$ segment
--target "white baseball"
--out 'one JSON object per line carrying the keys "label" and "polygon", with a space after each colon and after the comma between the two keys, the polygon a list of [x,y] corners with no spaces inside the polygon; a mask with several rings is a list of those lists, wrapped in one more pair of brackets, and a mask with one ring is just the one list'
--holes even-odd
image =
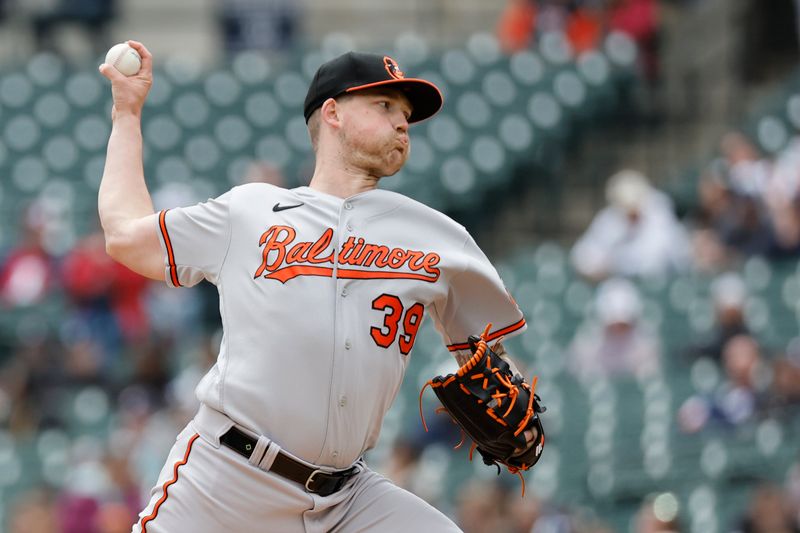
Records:
{"label": "white baseball", "polygon": [[138,73],[141,67],[141,58],[138,52],[126,43],[120,43],[113,46],[106,54],[105,63],[113,66],[126,76],[132,76]]}

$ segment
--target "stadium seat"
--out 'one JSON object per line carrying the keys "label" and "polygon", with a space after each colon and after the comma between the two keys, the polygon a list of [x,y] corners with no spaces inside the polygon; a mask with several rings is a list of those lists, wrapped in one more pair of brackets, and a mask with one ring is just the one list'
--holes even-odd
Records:
{"label": "stadium seat", "polygon": [[757,125],[757,139],[760,146],[764,150],[769,154],[776,154],[785,147],[789,139],[789,132],[786,124],[783,119],[775,116],[764,116],[759,119]]}
{"label": "stadium seat", "polygon": [[503,55],[496,37],[492,34],[483,32],[472,34],[467,41],[466,46],[467,51],[476,64],[480,66],[483,70],[492,66],[502,60]]}

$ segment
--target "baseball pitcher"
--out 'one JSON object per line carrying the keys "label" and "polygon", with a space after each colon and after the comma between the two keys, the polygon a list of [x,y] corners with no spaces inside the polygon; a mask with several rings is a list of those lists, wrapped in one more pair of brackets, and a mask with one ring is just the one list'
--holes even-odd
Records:
{"label": "baseball pitcher", "polygon": [[444,514],[370,469],[362,455],[376,444],[384,416],[398,392],[418,330],[427,314],[462,367],[456,375],[434,377],[430,383],[454,419],[463,427],[487,463],[507,465],[513,472],[531,467],[540,456],[544,442],[537,396],[506,358],[498,339],[523,332],[526,321],[489,261],[462,226],[442,214],[404,196],[376,188],[380,178],[398,173],[410,154],[409,125],[431,117],[441,108],[444,99],[435,84],[406,76],[392,57],[351,52],[323,64],[311,82],[303,108],[317,162],[310,185],[288,190],[265,184],[246,184],[195,206],[155,212],[143,177],[141,113],[152,79],[152,56],[140,42],[128,42],[142,56],[142,70],[128,78],[105,63],[99,71],[110,80],[113,96],[112,127],[99,197],[99,210],[109,255],[138,273],[174,287],[190,287],[205,279],[217,286],[224,334],[217,361],[197,387],[200,411],[179,435],[133,532],[341,532],[460,531]]}

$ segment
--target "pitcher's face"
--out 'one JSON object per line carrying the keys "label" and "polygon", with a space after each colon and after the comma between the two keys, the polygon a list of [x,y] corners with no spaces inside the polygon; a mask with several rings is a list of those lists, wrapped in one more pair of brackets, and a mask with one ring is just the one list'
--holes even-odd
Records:
{"label": "pitcher's face", "polygon": [[406,162],[410,152],[410,143],[408,133],[408,119],[412,111],[411,104],[401,91],[389,88],[375,88],[351,93],[352,97],[343,99],[340,106],[341,112],[342,127],[339,131],[343,160],[349,165],[366,171],[370,174],[379,177],[390,176],[398,172]]}

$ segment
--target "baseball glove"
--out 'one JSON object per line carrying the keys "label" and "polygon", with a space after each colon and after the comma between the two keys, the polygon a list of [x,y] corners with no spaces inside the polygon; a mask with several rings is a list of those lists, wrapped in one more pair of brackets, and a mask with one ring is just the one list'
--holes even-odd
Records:
{"label": "baseball glove", "polygon": [[[508,363],[490,348],[485,340],[491,325],[479,337],[471,335],[468,341],[473,356],[453,374],[436,376],[427,382],[420,393],[420,413],[426,432],[427,428],[422,411],[422,395],[427,385],[433,389],[446,411],[473,443],[469,456],[471,461],[475,448],[480,453],[485,464],[497,466],[499,475],[501,463],[513,474],[527,470],[537,463],[542,453],[545,439],[539,413],[546,411],[540,404],[541,399],[535,394],[536,376],[530,386],[520,374],[514,375]],[[527,430],[534,430],[535,440],[529,445],[526,440]]]}

